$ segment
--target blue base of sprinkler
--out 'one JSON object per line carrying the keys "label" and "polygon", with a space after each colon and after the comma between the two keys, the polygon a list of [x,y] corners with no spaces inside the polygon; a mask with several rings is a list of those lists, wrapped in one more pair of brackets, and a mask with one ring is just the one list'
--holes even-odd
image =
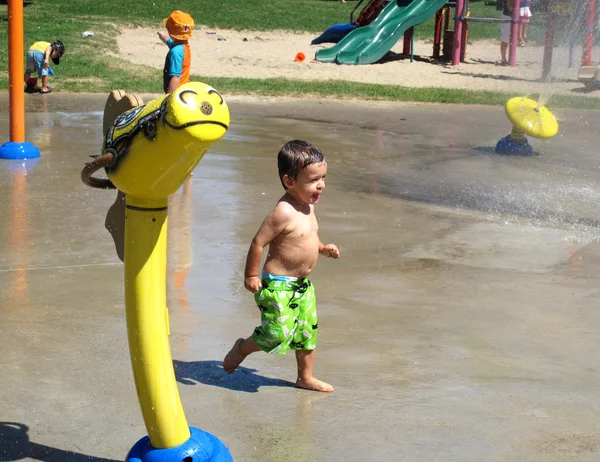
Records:
{"label": "blue base of sprinkler", "polygon": [[0,159],[31,159],[40,157],[40,153],[39,149],[35,146],[28,142],[5,142],[0,148]]}
{"label": "blue base of sprinkler", "polygon": [[515,139],[510,134],[498,141],[495,150],[498,153],[504,154],[519,155],[529,155],[533,154],[533,149],[525,137],[519,139]]}
{"label": "blue base of sprinkler", "polygon": [[190,427],[191,436],[187,441],[178,446],[171,448],[156,449],[152,447],[148,435],[137,442],[130,451],[125,462],[221,462],[233,462],[232,456],[227,448],[218,438],[211,434],[194,427]]}

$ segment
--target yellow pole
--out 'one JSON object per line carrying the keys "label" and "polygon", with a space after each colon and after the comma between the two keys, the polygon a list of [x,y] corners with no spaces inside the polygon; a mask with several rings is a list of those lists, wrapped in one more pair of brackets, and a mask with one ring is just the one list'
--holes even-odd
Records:
{"label": "yellow pole", "polygon": [[[148,435],[139,440],[132,448],[126,460],[147,460],[145,456],[152,451],[152,460],[185,460],[209,455],[212,460],[233,461],[227,447],[215,436],[187,424],[177,386],[168,337],[169,325],[166,302],[167,218],[168,197],[177,190],[211,145],[225,136],[230,120],[229,109],[222,96],[211,86],[198,82],[189,82],[171,93],[141,106],[139,97],[128,97],[122,105],[123,92],[111,92],[105,110],[105,134],[102,155],[85,166],[81,174],[83,182],[95,188],[117,188],[126,195],[124,248],[125,296],[127,327],[131,360],[138,397]],[[109,179],[96,178],[91,175],[103,167]],[[121,115],[108,117],[118,109]]]}
{"label": "yellow pole", "polygon": [[190,437],[190,431],[184,413],[177,387],[168,337],[168,319],[165,314],[166,304],[167,213],[168,199],[141,199],[126,196],[125,248],[125,294],[128,337],[135,382],[145,424],[153,448],[171,448],[186,442]]}

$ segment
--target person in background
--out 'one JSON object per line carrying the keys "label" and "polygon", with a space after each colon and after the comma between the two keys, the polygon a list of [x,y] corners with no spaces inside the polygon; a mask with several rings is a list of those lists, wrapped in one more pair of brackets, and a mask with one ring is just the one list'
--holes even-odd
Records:
{"label": "person in background", "polygon": [[513,0],[498,0],[496,8],[501,11],[500,19],[507,20],[500,23],[500,36],[501,43],[500,47],[501,57],[501,65],[504,66],[508,65],[507,53],[510,41],[511,22],[513,10]]}
{"label": "person in background", "polygon": [[527,40],[527,33],[528,25],[532,16],[531,9],[530,11],[531,4],[531,0],[520,0],[520,19],[518,31],[518,36],[519,46],[524,47]]}
{"label": "person in background", "polygon": [[194,26],[194,19],[187,13],[177,10],[172,12],[170,16],[163,21],[168,33],[162,31],[156,32],[161,41],[169,47],[169,51],[166,56],[163,74],[163,89],[166,94],[171,93],[180,86],[190,81],[191,53],[188,39],[192,37],[192,33]]}
{"label": "person in background", "polygon": [[[58,65],[65,51],[65,47],[62,41],[58,40],[51,42],[39,41],[32,44],[27,53],[26,60],[26,70],[24,76],[24,81],[26,85],[25,92],[39,92],[44,94],[49,93],[53,90],[48,84],[49,76],[54,76],[54,73],[50,66],[50,59],[54,64]],[[36,72],[42,81],[41,91],[37,86],[37,79],[30,76]]]}

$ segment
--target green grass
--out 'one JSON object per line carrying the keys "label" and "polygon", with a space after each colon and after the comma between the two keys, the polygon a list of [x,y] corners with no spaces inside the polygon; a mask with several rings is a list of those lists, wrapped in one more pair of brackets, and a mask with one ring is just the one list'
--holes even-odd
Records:
{"label": "green grass", "polygon": [[[162,75],[152,67],[136,65],[110,57],[108,53],[117,46],[115,36],[120,26],[148,26],[162,28],[162,20],[176,8],[189,12],[202,27],[258,30],[294,30],[319,34],[331,25],[348,21],[352,10],[358,2],[342,3],[336,0],[209,0],[25,0],[25,46],[39,40],[62,39],[67,46],[68,64],[58,67],[60,79],[56,88],[67,88],[71,91],[102,92],[117,88],[138,92],[162,93]],[[287,95],[314,95],[324,97],[344,97],[429,102],[481,104],[503,104],[506,99],[505,93],[429,88],[415,88],[369,84],[342,81],[332,82],[301,81],[281,79],[246,79],[194,76],[194,79],[208,81],[224,92],[242,94]],[[0,5],[0,88],[8,88],[7,63],[7,5]],[[469,40],[498,39],[498,24],[471,23],[469,27]],[[553,106],[600,107],[599,99],[578,97],[558,98],[552,100]],[[499,17],[495,7],[483,1],[471,1],[471,15],[479,17]],[[434,18],[415,28],[415,39],[432,40]],[[535,40],[542,40],[545,21],[540,20],[531,24],[529,36]],[[93,38],[82,37],[81,33],[87,30],[96,32]]]}

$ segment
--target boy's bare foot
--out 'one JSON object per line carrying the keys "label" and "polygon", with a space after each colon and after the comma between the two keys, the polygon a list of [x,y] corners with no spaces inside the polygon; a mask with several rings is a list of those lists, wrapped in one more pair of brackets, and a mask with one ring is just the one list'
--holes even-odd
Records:
{"label": "boy's bare foot", "polygon": [[226,372],[230,375],[238,367],[245,358],[245,357],[241,351],[240,346],[244,342],[245,338],[239,338],[225,357],[223,361],[223,367]]}
{"label": "boy's bare foot", "polygon": [[296,381],[296,387],[298,388],[316,391],[323,392],[334,392],[334,387],[327,383],[317,379],[313,377],[308,378],[310,379],[304,379],[298,378]]}

